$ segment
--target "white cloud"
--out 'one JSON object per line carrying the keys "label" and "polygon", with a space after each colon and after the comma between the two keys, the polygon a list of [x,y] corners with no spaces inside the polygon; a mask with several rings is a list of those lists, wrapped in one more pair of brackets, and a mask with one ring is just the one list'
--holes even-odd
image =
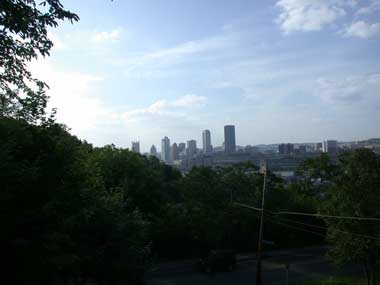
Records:
{"label": "white cloud", "polygon": [[321,78],[317,80],[317,86],[316,95],[326,102],[344,102],[348,103],[355,102],[365,99],[369,99],[373,97],[380,98],[380,74],[373,74],[369,75],[355,76],[345,78],[340,80],[332,80]]}
{"label": "white cloud", "polygon": [[92,40],[97,43],[98,43],[116,42],[120,40],[122,31],[119,29],[120,28],[109,31],[107,31],[95,32],[93,36],[92,35]]}
{"label": "white cloud", "polygon": [[364,21],[358,21],[357,22],[353,22],[350,26],[346,27],[341,33],[343,36],[348,37],[356,37],[366,39],[375,36],[380,35],[380,23],[378,23],[370,24]]}
{"label": "white cloud", "polygon": [[121,118],[127,122],[135,121],[144,118],[144,116],[153,116],[151,115],[160,116],[167,116],[182,117],[186,116],[186,111],[190,110],[195,108],[204,106],[207,100],[207,98],[203,96],[193,95],[195,94],[190,94],[179,97],[175,100],[171,101],[167,100],[159,100],[145,108],[139,108],[127,111],[121,114]]}
{"label": "white cloud", "polygon": [[168,74],[175,74],[176,72],[171,69],[165,69],[164,75],[161,71],[165,68],[170,67],[186,60],[196,58],[192,56],[197,55],[196,59],[200,60],[200,54],[204,54],[212,52],[224,50],[237,44],[235,34],[222,34],[224,35],[181,43],[173,47],[161,49],[143,54],[139,56],[127,59],[125,63],[127,67],[123,74],[127,77],[134,78],[152,78],[161,77]]}
{"label": "white cloud", "polygon": [[338,19],[346,15],[345,6],[350,6],[354,5],[354,2],[341,0],[279,0],[275,5],[282,10],[276,21],[277,23],[281,25],[282,30],[287,33],[295,31],[314,31],[321,30],[326,25],[333,23]]}
{"label": "white cloud", "polygon": [[372,0],[369,5],[359,8],[357,12],[356,11],[356,15],[368,15],[373,13],[379,10],[380,10],[380,0]]}
{"label": "white cloud", "polygon": [[190,94],[180,97],[171,104],[175,107],[191,108],[197,106],[203,106],[207,100],[207,98],[203,96],[199,96],[194,94]]}

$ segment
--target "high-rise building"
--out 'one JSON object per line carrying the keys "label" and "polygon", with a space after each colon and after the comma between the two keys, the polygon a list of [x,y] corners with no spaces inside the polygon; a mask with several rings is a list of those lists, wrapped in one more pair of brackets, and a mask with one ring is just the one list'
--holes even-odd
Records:
{"label": "high-rise building", "polygon": [[190,157],[196,154],[197,151],[196,142],[195,140],[191,140],[187,141],[187,155]]}
{"label": "high-rise building", "polygon": [[165,136],[162,140],[161,145],[161,158],[164,162],[169,163],[170,161],[170,142],[169,138]]}
{"label": "high-rise building", "polygon": [[278,145],[278,150],[279,154],[290,155],[288,154],[293,154],[294,152],[294,145],[290,143],[286,143],[288,144],[282,144]]}
{"label": "high-rise building", "polygon": [[315,146],[314,150],[318,152],[321,152],[323,149],[323,143],[316,143]]}
{"label": "high-rise building", "polygon": [[186,144],[184,143],[179,143],[178,145],[179,151],[180,153],[184,151],[185,151],[186,147]]}
{"label": "high-rise building", "polygon": [[204,154],[208,154],[212,153],[211,136],[210,132],[209,130],[205,130],[202,132],[203,148],[203,152]]}
{"label": "high-rise building", "polygon": [[234,153],[236,150],[235,131],[235,126],[233,125],[227,125],[225,126],[224,127],[224,148],[226,153]]}
{"label": "high-rise building", "polygon": [[298,149],[299,149],[299,153],[302,154],[306,153],[307,151],[306,145],[300,145]]}
{"label": "high-rise building", "polygon": [[171,147],[170,152],[171,150],[171,156],[170,154],[171,160],[179,160],[179,154],[180,152],[178,147],[176,143],[174,143]]}
{"label": "high-rise building", "polygon": [[323,142],[323,152],[327,153],[331,155],[334,155],[338,153],[338,144],[336,140],[327,140]]}
{"label": "high-rise building", "polygon": [[132,141],[132,151],[138,153],[140,153],[140,142],[138,141]]}
{"label": "high-rise building", "polygon": [[157,149],[156,148],[154,144],[153,144],[150,149],[150,156],[158,157]]}

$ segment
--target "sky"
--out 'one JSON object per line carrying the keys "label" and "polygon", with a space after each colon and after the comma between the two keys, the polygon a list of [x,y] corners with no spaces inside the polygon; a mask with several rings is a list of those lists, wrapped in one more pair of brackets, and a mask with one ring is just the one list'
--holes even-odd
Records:
{"label": "sky", "polygon": [[250,145],[289,142],[318,142],[329,138],[344,141],[380,137],[380,0],[189,0],[185,1],[175,0],[61,0],[64,7],[79,15],[80,21],[76,23],[62,22],[58,28],[48,31],[54,45],[50,56],[31,63],[30,69],[50,86],[48,93],[50,97],[49,107],[58,109],[57,120],[67,125],[73,134],[97,146],[109,144],[130,148],[132,140],[139,140],[143,151],[148,151],[152,143],[160,148],[162,138],[167,135],[173,143],[195,139],[201,148],[202,129],[210,129],[213,146],[223,144],[223,125],[235,124],[237,145]]}

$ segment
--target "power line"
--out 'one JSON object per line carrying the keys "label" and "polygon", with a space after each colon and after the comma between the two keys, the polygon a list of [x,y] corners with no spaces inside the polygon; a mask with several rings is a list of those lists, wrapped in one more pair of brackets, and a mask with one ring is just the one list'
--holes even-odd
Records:
{"label": "power line", "polygon": [[355,220],[374,221],[380,221],[380,218],[370,217],[363,217],[345,216],[328,215],[320,214],[316,214],[318,213],[313,214],[309,213],[293,212],[282,211],[278,212],[274,212],[268,211],[269,213],[277,215],[294,215],[309,216],[325,218],[345,219]]}
{"label": "power line", "polygon": [[[366,217],[360,217],[340,216],[328,215],[318,214],[314,214],[295,212],[288,212],[284,211],[278,212],[274,212],[267,210],[264,211],[274,215],[299,215],[303,216],[322,217],[326,218],[347,219],[355,220],[376,221],[380,221],[380,218]],[[378,237],[344,231],[343,230],[335,229],[335,231],[342,233],[348,234],[359,237],[376,240],[380,240],[380,237]],[[320,229],[328,230],[327,227],[318,226],[301,222],[296,221],[284,218],[280,218],[281,220],[303,225]],[[258,211],[262,212],[262,209],[247,205],[235,202],[234,205]],[[308,231],[297,227],[291,226],[281,223],[282,225],[290,227],[312,233],[316,233],[317,232]],[[321,235],[320,232],[316,234]]]}
{"label": "power line", "polygon": [[[380,218],[370,217],[365,217],[345,216],[329,215],[314,213],[291,212],[287,211],[283,211],[275,212],[267,210],[264,210],[267,212],[274,215],[295,215],[308,216],[325,218],[346,219],[354,220],[375,221],[380,221]],[[235,202],[234,205],[242,207],[252,209],[258,211],[262,211],[262,209],[244,204],[239,203]]]}
{"label": "power line", "polygon": [[328,227],[319,226],[306,223],[292,220],[291,219],[281,218],[280,219],[280,220],[289,222],[301,225],[303,225],[319,229],[322,229],[326,230],[327,228]]}
{"label": "power line", "polygon": [[[380,240],[380,237],[378,237],[367,235],[356,233],[354,233],[342,230],[337,229],[333,229],[338,232],[347,234],[364,238],[376,240]],[[293,223],[303,225],[320,229],[328,230],[328,228],[326,227],[314,225],[297,221],[292,220],[283,218],[279,218],[282,220],[284,220]]]}
{"label": "power line", "polygon": [[278,221],[270,220],[272,223],[276,223],[288,228],[294,229],[305,232],[313,234],[324,238],[326,236],[322,234],[317,232],[308,230],[298,227],[286,224]]}
{"label": "power line", "polygon": [[235,202],[234,201],[234,205],[239,206],[245,208],[252,209],[258,211],[262,211],[262,209],[260,208],[258,208],[244,204],[239,203]]}

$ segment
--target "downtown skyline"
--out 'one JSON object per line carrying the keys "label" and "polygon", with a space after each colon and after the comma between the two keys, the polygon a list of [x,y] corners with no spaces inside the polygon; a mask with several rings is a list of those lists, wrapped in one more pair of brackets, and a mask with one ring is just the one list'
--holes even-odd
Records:
{"label": "downtown skyline", "polygon": [[31,69],[37,77],[47,82],[50,87],[48,94],[51,98],[49,106],[58,108],[57,120],[71,128],[71,133],[98,146],[112,143],[121,147],[130,147],[131,141],[138,140],[142,152],[148,152],[151,144],[160,145],[160,139],[169,134],[171,141],[202,140],[202,130],[208,128],[212,134],[212,145],[217,146],[223,144],[223,125],[232,124],[236,126],[236,145],[251,145],[287,142],[309,142],[333,139],[348,141],[379,137],[380,123],[378,112],[380,105],[380,59],[377,54],[380,47],[380,5],[378,0],[358,1],[329,0],[259,1],[190,1],[183,3],[176,1],[85,1],[64,0],[64,6],[79,13],[82,20],[74,26],[64,23],[50,34],[55,44],[50,57],[31,64]]}

